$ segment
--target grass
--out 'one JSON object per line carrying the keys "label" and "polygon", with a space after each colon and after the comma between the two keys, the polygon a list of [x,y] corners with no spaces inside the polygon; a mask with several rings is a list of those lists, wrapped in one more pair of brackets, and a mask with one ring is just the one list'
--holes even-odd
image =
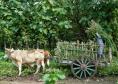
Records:
{"label": "grass", "polygon": [[12,63],[5,61],[0,61],[0,70],[1,68],[0,73],[0,77],[5,76],[14,76],[18,74],[16,73],[18,73],[16,68],[14,67]]}
{"label": "grass", "polygon": [[[11,63],[11,61],[7,62],[9,61],[0,61],[0,77],[5,76],[5,77],[18,76],[18,68]],[[36,67],[31,68],[27,67],[23,67],[22,71],[22,75],[20,76],[27,76],[32,74],[36,71],[35,70],[34,68]]]}
{"label": "grass", "polygon": [[[6,58],[4,58],[4,52],[0,52],[0,77],[12,77],[10,76],[14,77],[12,76],[18,76],[18,68],[16,66],[12,64],[11,60],[10,60]],[[34,73],[35,72],[35,68],[34,70],[35,67],[31,68],[23,66],[22,72],[22,76],[27,76]]]}
{"label": "grass", "polygon": [[111,64],[105,67],[99,68],[98,69],[98,75],[101,76],[105,76],[118,75],[118,58],[117,57],[113,57],[115,58],[113,59]]}
{"label": "grass", "polygon": [[0,52],[0,77],[5,76],[14,76],[18,74],[16,73],[18,73],[16,68],[15,68],[11,62],[12,61],[7,60],[9,59],[4,58],[4,52]]}

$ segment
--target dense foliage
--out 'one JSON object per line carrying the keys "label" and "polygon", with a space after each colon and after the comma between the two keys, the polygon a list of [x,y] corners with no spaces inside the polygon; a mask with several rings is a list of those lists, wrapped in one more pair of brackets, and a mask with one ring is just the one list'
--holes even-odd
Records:
{"label": "dense foliage", "polygon": [[38,0],[40,1],[34,0],[1,0],[0,3],[0,24],[0,42],[1,46],[8,47],[25,48],[32,48],[39,47],[39,44],[45,47],[44,45],[50,45],[50,48],[52,43],[52,42],[58,39],[59,35],[60,32],[65,30],[66,29],[71,28],[70,22],[66,16],[67,11],[65,7],[64,6],[63,7],[64,3],[62,4],[60,0]]}
{"label": "dense foliage", "polygon": [[[90,26],[91,20],[94,20],[95,22],[99,23],[105,32],[106,31],[108,34],[111,34],[112,36],[115,37],[114,35],[117,35],[115,33],[117,31],[117,26],[113,24],[115,24],[114,21],[116,22],[117,25],[117,19],[116,18],[117,18],[117,9],[118,9],[118,5],[117,5],[118,1],[117,0],[108,0],[106,1],[106,0],[75,0],[73,1],[73,0],[70,0],[72,4],[73,3],[73,13],[72,13],[73,19],[72,18],[73,26],[74,27],[73,29],[75,34],[78,34],[78,36],[76,35],[78,39],[80,39],[80,40],[84,40],[84,41],[87,40],[87,38],[88,36],[86,37],[86,32],[85,32],[86,30]],[[112,35],[114,33],[114,35]],[[77,30],[79,30],[77,31]]]}
{"label": "dense foliage", "polygon": [[74,40],[87,41],[88,39],[92,39],[94,37],[89,37],[86,31],[91,25],[91,23],[92,19],[94,21],[102,27],[102,31],[104,32],[111,37],[112,41],[116,43],[117,45],[118,37],[118,16],[118,0],[1,0],[0,3],[0,45],[2,48],[8,46],[6,47],[25,48],[34,48],[38,47],[43,48],[49,47],[47,48],[53,48],[55,44],[56,41],[61,40],[66,40],[70,41]]}

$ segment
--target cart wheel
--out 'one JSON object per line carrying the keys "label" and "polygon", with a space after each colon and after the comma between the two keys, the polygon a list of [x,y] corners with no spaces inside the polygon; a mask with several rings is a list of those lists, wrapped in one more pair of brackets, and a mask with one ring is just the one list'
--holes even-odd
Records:
{"label": "cart wheel", "polygon": [[90,61],[86,59],[82,59],[80,60],[76,60],[72,62],[71,66],[71,70],[74,76],[80,79],[94,76],[97,70],[96,71],[97,67],[96,69],[96,64],[91,61]]}

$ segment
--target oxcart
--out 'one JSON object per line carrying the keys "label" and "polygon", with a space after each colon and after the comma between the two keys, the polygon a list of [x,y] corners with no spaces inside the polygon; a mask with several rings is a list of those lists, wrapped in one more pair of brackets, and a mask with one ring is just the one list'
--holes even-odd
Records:
{"label": "oxcart", "polygon": [[57,47],[55,49],[55,54],[57,58],[58,63],[62,64],[66,64],[71,66],[71,70],[74,76],[81,79],[84,78],[91,77],[95,75],[97,71],[97,67],[102,65],[106,65],[104,64],[109,62],[109,56],[111,56],[111,49],[105,45],[103,53],[104,53],[102,57],[100,58],[98,58],[98,54],[97,53],[99,48],[99,44],[98,46],[95,42],[90,41],[85,43],[83,42],[80,43],[79,41],[75,42],[68,42],[64,41],[62,42],[57,42]]}

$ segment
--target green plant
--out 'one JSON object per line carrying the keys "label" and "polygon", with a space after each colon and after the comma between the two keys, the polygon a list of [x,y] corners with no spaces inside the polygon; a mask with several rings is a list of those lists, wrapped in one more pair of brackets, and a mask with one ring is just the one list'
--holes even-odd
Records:
{"label": "green plant", "polygon": [[[21,48],[25,48],[32,47],[40,45],[40,49],[44,45],[49,44],[47,43],[49,40],[50,45],[53,44],[54,44],[55,40],[58,38],[61,31],[71,28],[70,22],[67,17],[66,15],[67,11],[67,9],[64,5],[64,1],[63,3],[60,3],[64,0],[38,0],[40,1],[34,0],[28,0],[30,1],[22,0],[0,0],[0,12],[1,10],[0,19],[0,43],[2,46],[2,48],[6,45],[10,47]],[[52,44],[52,42],[50,43],[53,39],[54,42]]]}
{"label": "green plant", "polygon": [[105,67],[98,67],[98,75],[101,76],[115,75],[118,75],[118,59],[116,58],[114,58],[112,63]]}
{"label": "green plant", "polygon": [[0,52],[0,57],[3,56],[4,56],[4,52]]}
{"label": "green plant", "polygon": [[4,52],[2,50],[0,53],[0,61],[9,61],[8,57],[6,57]]}
{"label": "green plant", "polygon": [[57,81],[60,79],[64,79],[65,77],[65,76],[62,71],[61,71],[58,69],[49,69],[45,72],[47,72],[43,77],[43,79],[45,83],[46,84],[56,84],[56,80]]}
{"label": "green plant", "polygon": [[[0,77],[4,77],[2,76],[7,77],[12,77],[10,76],[14,77],[12,76],[18,76],[18,70],[16,66],[14,65],[13,64],[11,61],[0,61]],[[33,74],[35,71],[34,67],[35,68],[34,66],[33,68],[31,67],[25,66],[27,67],[23,66],[22,75],[23,76],[27,76]]]}
{"label": "green plant", "polygon": [[18,72],[16,68],[17,67],[14,67],[12,63],[5,61],[0,61],[0,77],[5,76],[16,76]]}

